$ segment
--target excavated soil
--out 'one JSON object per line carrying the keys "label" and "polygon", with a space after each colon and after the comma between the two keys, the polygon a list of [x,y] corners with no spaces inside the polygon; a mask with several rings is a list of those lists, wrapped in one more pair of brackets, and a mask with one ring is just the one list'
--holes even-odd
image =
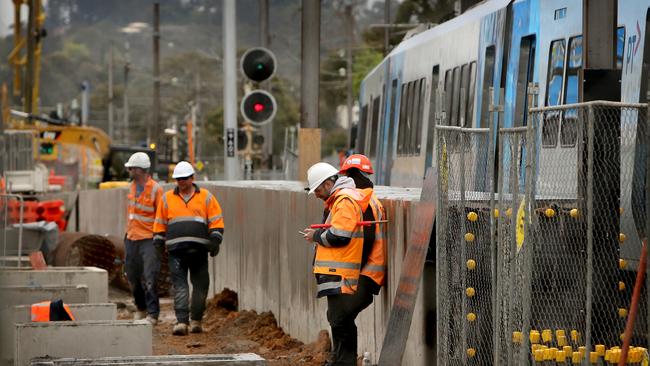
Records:
{"label": "excavated soil", "polygon": [[[237,293],[226,289],[209,301],[203,320],[203,333],[184,336],[173,336],[171,332],[175,319],[173,313],[173,302],[168,299],[161,299],[161,315],[158,325],[154,326],[153,343],[153,351],[155,355],[256,353],[266,359],[269,366],[291,366],[295,365],[320,366],[324,364],[330,350],[330,339],[327,331],[321,331],[316,342],[305,344],[289,336],[279,327],[273,314],[269,312],[260,313],[247,310],[238,311]],[[128,318],[130,308],[120,312],[120,318]]]}

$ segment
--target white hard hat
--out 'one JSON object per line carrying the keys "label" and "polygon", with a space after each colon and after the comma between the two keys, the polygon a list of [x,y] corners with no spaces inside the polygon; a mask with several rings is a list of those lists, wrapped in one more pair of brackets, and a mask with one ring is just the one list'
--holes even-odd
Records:
{"label": "white hard hat", "polygon": [[309,186],[309,194],[311,194],[325,181],[329,178],[338,174],[339,170],[333,166],[327,163],[320,162],[315,164],[309,168],[307,174],[307,178]]}
{"label": "white hard hat", "polygon": [[180,161],[182,162],[177,163],[174,169],[172,176],[173,179],[189,177],[195,174],[195,173],[194,169],[190,163],[185,161]]}
{"label": "white hard hat", "polygon": [[151,165],[149,156],[146,153],[142,152],[137,152],[133,154],[132,154],[124,166],[127,168],[135,167],[144,169],[148,169]]}

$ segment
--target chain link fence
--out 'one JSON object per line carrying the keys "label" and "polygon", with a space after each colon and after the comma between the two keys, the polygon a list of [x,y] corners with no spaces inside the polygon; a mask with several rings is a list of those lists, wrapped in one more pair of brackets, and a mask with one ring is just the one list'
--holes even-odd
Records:
{"label": "chain link fence", "polygon": [[[437,223],[438,309],[438,365],[551,365],[569,363],[590,364],[612,362],[618,357],[640,259],[641,243],[647,232],[648,179],[650,168],[647,105],[602,102],[530,109],[527,127],[501,128],[492,140],[488,131],[441,127],[436,128],[440,194]],[[648,279],[641,290],[640,303],[631,342],[633,346],[648,347],[648,298]],[[633,364],[648,356],[643,348],[634,348],[629,357]],[[491,163],[492,150],[496,156],[496,165]],[[491,166],[496,166],[497,175],[492,174]]]}
{"label": "chain link fence", "polygon": [[437,126],[438,161],[439,165],[439,206],[441,210],[437,219],[437,260],[439,284],[438,293],[438,364],[463,365],[473,359],[472,365],[492,365],[492,263],[494,259],[490,244],[492,239],[490,211],[492,186],[490,156],[489,130]]}

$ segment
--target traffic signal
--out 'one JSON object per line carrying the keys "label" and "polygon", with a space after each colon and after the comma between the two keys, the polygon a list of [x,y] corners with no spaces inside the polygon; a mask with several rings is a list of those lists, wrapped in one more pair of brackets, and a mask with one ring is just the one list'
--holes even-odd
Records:
{"label": "traffic signal", "polygon": [[241,104],[241,112],[245,119],[255,125],[262,125],[271,121],[274,117],[276,113],[276,107],[277,105],[274,97],[269,93],[263,90],[254,90],[243,97]]}
{"label": "traffic signal", "polygon": [[265,48],[261,47],[255,47],[257,48],[252,48],[246,51],[241,58],[241,70],[246,77],[252,81],[259,83],[269,79],[274,75],[276,67],[276,59],[272,52]]}

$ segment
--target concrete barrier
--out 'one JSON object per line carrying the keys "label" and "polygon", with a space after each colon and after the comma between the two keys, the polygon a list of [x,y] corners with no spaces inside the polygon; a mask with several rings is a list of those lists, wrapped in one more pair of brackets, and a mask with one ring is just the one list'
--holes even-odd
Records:
{"label": "concrete barrier", "polygon": [[89,288],[85,285],[63,285],[59,286],[53,285],[51,286],[0,286],[0,307],[9,307],[17,305],[23,305],[32,304],[37,302],[57,299],[61,299],[66,303],[88,303],[89,295]]}
{"label": "concrete barrier", "polygon": [[111,357],[95,359],[54,359],[48,358],[33,360],[30,365],[35,366],[106,366],[121,365],[146,366],[154,364],[158,365],[179,366],[185,365],[204,366],[264,366],[267,364],[265,360],[256,354],[240,354],[216,355],[181,355],[159,356],[129,357]]}
{"label": "concrete barrier", "polygon": [[46,356],[56,358],[70,357],[87,358],[94,358],[114,356],[152,356],[152,325],[145,321],[69,321],[67,322],[30,323],[22,323],[16,324],[14,349],[15,359],[14,364],[19,366],[28,365],[32,359]]}
{"label": "concrete barrier", "polygon": [[[89,296],[88,302],[95,303],[102,303],[108,301],[108,275],[106,270],[95,267],[48,267],[48,270],[33,270],[30,268],[0,268],[0,286],[6,286],[10,285],[19,286],[37,286],[60,285],[84,285],[88,286]],[[78,301],[67,301],[71,303]]]}
{"label": "concrete barrier", "polygon": [[[16,323],[26,323],[31,322],[31,305],[19,305],[0,309],[0,361],[7,362],[13,360],[14,344],[14,329]],[[76,321],[104,320],[105,321],[115,320],[117,313],[116,305],[113,303],[100,303],[98,304],[67,304],[70,308]]]}
{"label": "concrete barrier", "polygon": [[31,264],[30,260],[28,256],[0,256],[0,267],[4,267],[17,268],[19,263],[21,267],[31,269]]}
{"label": "concrete barrier", "polygon": [[[215,194],[223,209],[225,225],[224,243],[218,256],[210,259],[211,295],[227,287],[239,293],[239,308],[273,312],[282,328],[292,336],[304,342],[316,341],[320,329],[330,329],[326,317],[326,299],[315,299],[316,287],[312,272],[313,246],[306,243],[297,232],[310,224],[321,222],[323,203],[313,196],[306,195],[302,182],[236,181],[232,182],[198,182],[202,186]],[[382,346],[385,329],[396,290],[407,245],[412,215],[419,199],[421,189],[410,188],[376,187],[376,192],[386,209],[389,222],[384,226],[388,245],[388,266],[387,283],[370,307],[362,312],[357,321],[359,332],[359,353],[371,352],[372,363],[376,363]],[[435,276],[425,276],[421,283],[403,364],[415,366],[435,365],[435,323],[427,323],[435,309],[435,304],[423,299],[435,297]],[[80,197],[83,207],[94,208],[101,204],[103,210],[88,209],[80,213],[80,227],[86,232],[100,234],[123,235],[124,227],[122,222],[115,218],[106,219],[105,216],[121,216],[125,212],[126,190],[83,191]]]}

